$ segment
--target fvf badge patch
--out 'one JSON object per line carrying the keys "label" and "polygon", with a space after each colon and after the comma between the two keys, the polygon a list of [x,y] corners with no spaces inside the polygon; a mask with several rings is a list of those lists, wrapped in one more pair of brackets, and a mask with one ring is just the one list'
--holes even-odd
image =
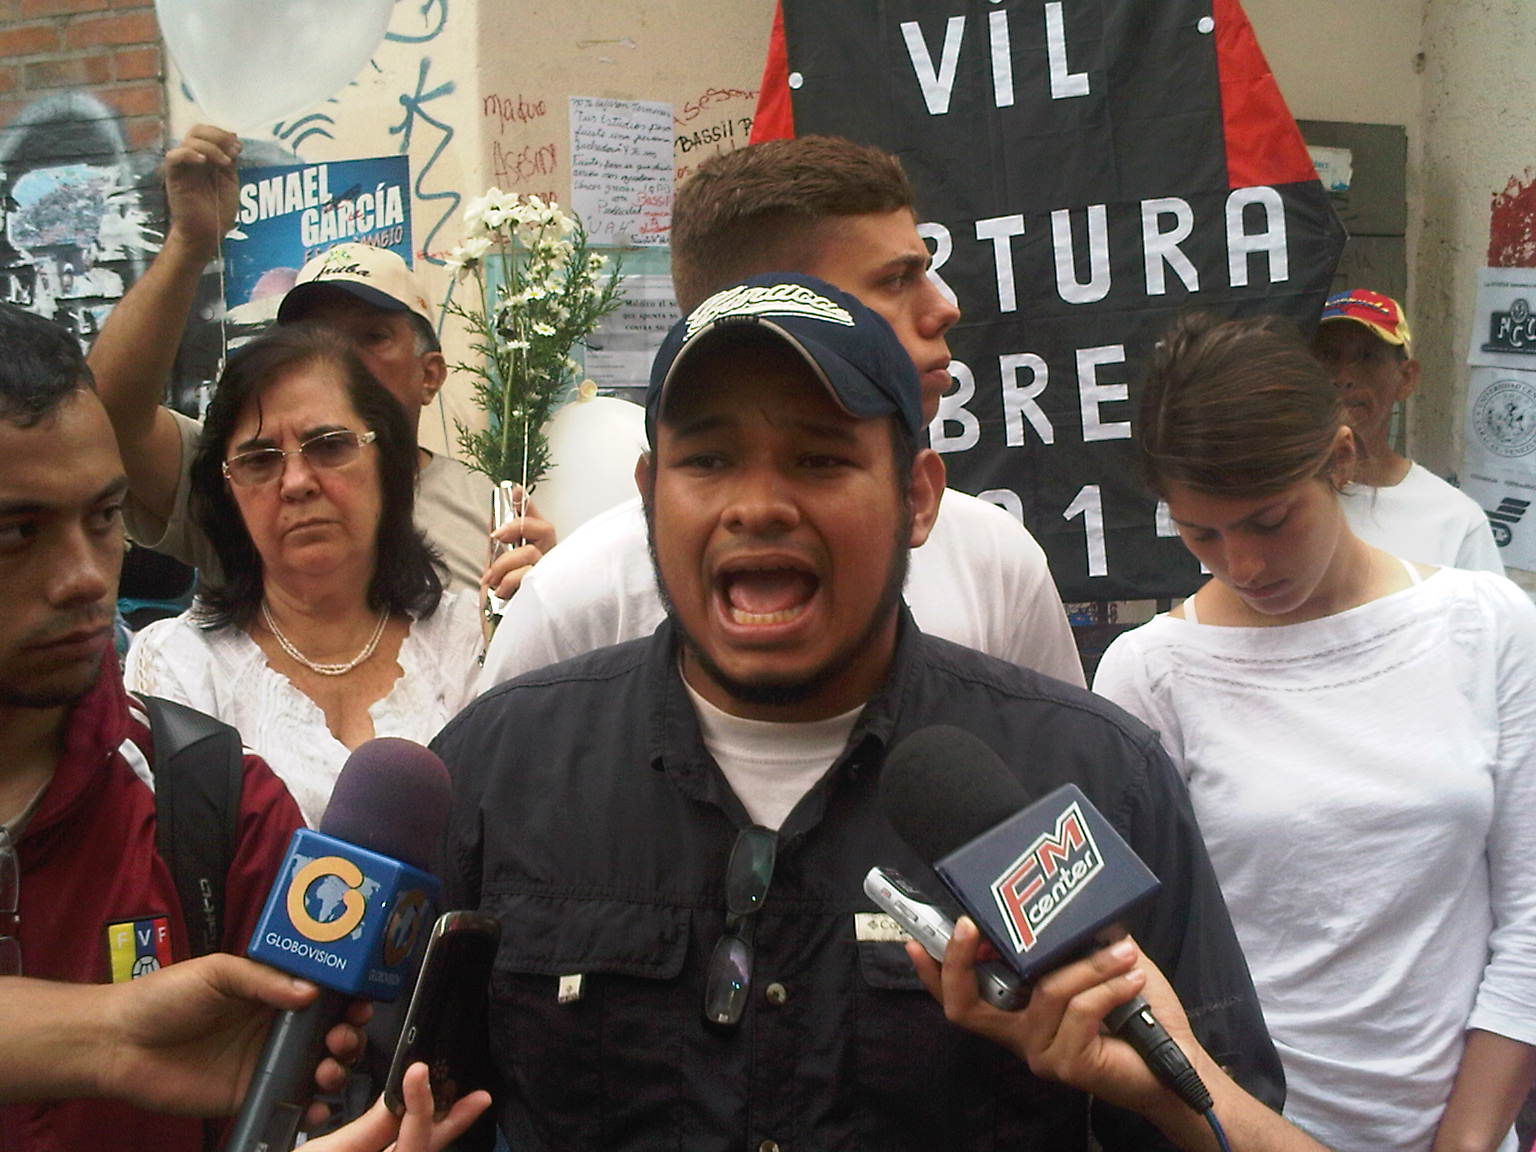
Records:
{"label": "fvf badge patch", "polygon": [[172,963],[169,916],[161,915],[110,923],[106,926],[106,939],[111,983],[126,982],[160,969]]}

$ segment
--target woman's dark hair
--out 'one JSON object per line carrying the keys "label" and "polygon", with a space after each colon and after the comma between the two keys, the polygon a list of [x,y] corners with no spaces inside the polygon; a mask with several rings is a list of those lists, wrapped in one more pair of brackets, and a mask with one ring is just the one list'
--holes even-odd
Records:
{"label": "woman's dark hair", "polygon": [[1267,495],[1327,472],[1334,460],[1336,439],[1344,411],[1340,392],[1289,322],[1274,315],[1224,321],[1206,313],[1181,317],[1156,346],[1142,387],[1136,439],[1139,465],[1146,485],[1162,496],[1173,483],[1203,492],[1250,496]]}
{"label": "woman's dark hair", "polygon": [[368,605],[375,611],[403,612],[420,619],[436,611],[443,589],[439,558],[413,523],[417,452],[416,440],[398,401],[375,379],[345,337],[310,322],[279,325],[232,353],[210,404],[191,470],[189,500],[191,514],[212,544],[223,571],[223,584],[199,588],[198,622],[209,629],[250,622],[263,597],[263,565],[221,469],[238,420],[251,403],[259,409],[264,390],[290,372],[319,363],[333,367],[343,379],[350,402],[368,429],[374,431],[381,493],[381,514],[377,532],[375,569],[368,591]]}

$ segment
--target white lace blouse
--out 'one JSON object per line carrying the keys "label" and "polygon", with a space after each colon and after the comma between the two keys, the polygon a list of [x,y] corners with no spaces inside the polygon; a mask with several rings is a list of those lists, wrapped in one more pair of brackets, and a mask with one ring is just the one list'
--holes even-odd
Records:
{"label": "white lace blouse", "polygon": [[[210,632],[199,627],[186,614],[149,625],[135,636],[124,667],[128,689],[164,697],[199,709],[238,728],[246,745],[264,758],[285,783],[311,827],[317,826],[337,776],[351,751],[329,731],[322,711],[285,676],[268,666],[264,653],[243,629],[232,626]],[[376,736],[398,736],[426,744],[472,697],[482,636],[474,598],[462,593],[445,593],[433,615],[414,621],[398,652],[401,674],[389,692],[369,708]]]}

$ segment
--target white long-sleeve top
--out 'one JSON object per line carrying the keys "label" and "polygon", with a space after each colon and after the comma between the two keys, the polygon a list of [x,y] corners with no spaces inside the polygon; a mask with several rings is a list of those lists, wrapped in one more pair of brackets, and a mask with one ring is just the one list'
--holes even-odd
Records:
{"label": "white long-sleeve top", "polygon": [[1460,1060],[1465,1029],[1478,1028],[1536,1045],[1536,609],[1512,582],[1486,573],[1441,569],[1415,586],[1329,618],[1281,627],[1216,627],[1162,615],[1115,640],[1100,663],[1094,688],[1155,727],[1186,782],[1287,1077],[1286,1116],[1334,1149],[1428,1150]]}
{"label": "white long-sleeve top", "polygon": [[[150,624],[135,636],[123,673],[129,688],[189,705],[236,727],[246,745],[263,757],[288,788],[310,826],[317,828],[337,777],[351,751],[330,732],[323,711],[291,681],[268,664],[264,653],[243,629],[233,626],[206,632],[186,614]],[[482,635],[474,596],[446,591],[433,615],[413,621],[396,657],[402,673],[388,693],[370,706],[375,736],[395,736],[425,743],[471,699]]]}

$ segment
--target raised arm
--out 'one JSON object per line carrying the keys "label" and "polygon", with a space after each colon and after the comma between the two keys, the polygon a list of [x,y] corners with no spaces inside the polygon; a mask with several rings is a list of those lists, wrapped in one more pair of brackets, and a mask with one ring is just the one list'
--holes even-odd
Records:
{"label": "raised arm", "polygon": [[241,146],[237,136],[214,127],[198,124],[165,157],[165,177],[170,223],[163,247],[144,274],[113,309],[87,358],[119,442],[133,495],[148,513],[163,520],[171,514],[181,468],[181,439],[170,412],[161,405],[202,272],[218,254],[220,240],[234,223],[238,187],[235,164]]}

